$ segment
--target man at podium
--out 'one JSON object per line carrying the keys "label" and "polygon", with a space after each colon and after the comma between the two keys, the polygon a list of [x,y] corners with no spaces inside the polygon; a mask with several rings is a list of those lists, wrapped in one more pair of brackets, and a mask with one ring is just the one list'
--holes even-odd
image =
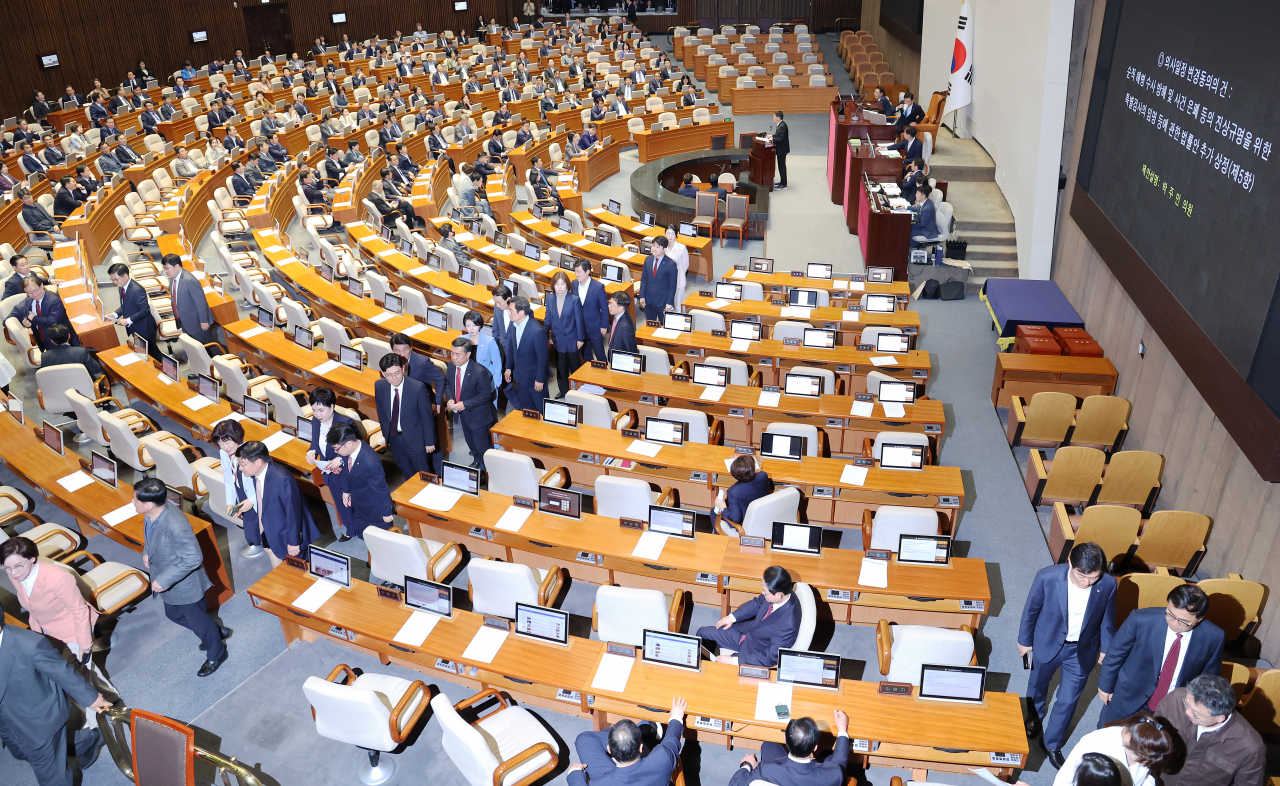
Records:
{"label": "man at podium", "polygon": [[773,144],[775,149],[777,167],[780,177],[779,183],[773,187],[776,189],[787,189],[787,180],[786,157],[789,152],[789,144],[788,127],[784,120],[784,112],[778,109],[774,114],[775,120],[772,132],[766,135]]}

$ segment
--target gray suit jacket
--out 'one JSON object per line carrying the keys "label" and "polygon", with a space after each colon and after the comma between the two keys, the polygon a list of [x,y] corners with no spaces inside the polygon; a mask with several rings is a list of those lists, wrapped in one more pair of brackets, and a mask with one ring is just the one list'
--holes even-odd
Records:
{"label": "gray suit jacket", "polygon": [[68,719],[68,705],[64,692],[86,707],[97,699],[97,692],[54,648],[45,636],[14,626],[4,626],[0,635],[0,737],[30,751],[51,741]]}
{"label": "gray suit jacket", "polygon": [[198,602],[212,583],[207,576],[203,566],[202,552],[190,524],[183,513],[176,507],[166,504],[160,514],[145,524],[143,556],[147,558],[152,580],[163,588],[159,594],[164,603],[174,605],[184,605]]}
{"label": "gray suit jacket", "polygon": [[[179,276],[177,284],[177,295],[175,304],[178,314],[188,329],[193,328],[199,329],[199,323],[206,323],[212,325],[214,321],[201,284],[190,272],[184,270]],[[192,325],[190,321],[194,318],[197,324]]]}

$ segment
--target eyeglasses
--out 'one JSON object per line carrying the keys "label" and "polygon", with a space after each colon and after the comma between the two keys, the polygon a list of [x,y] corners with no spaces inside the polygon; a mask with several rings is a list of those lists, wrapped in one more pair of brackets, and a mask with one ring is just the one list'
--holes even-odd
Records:
{"label": "eyeglasses", "polygon": [[1196,721],[1199,725],[1206,725],[1205,721],[1212,720],[1215,716],[1203,714],[1192,707],[1189,702],[1190,696],[1186,695],[1182,700],[1184,708],[1188,713],[1192,720]]}
{"label": "eyeglasses", "polygon": [[15,573],[22,570],[29,570],[36,560],[26,560],[18,565],[4,565],[3,570],[8,573]]}
{"label": "eyeglasses", "polygon": [[1190,621],[1185,620],[1178,617],[1166,610],[1165,616],[1170,622],[1186,628],[1194,628],[1201,620],[1197,618]]}

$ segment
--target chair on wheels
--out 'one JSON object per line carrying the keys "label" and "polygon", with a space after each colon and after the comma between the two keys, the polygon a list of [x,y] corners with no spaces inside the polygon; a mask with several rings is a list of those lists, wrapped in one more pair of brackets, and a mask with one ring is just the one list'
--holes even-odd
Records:
{"label": "chair on wheels", "polygon": [[484,459],[489,478],[488,491],[493,494],[522,497],[532,499],[538,499],[538,486],[543,485],[567,486],[569,481],[568,471],[562,466],[555,467],[545,473],[538,470],[531,457],[494,448],[486,451]]}
{"label": "chair on wheels", "polygon": [[595,513],[600,516],[610,518],[639,518],[642,512],[646,514],[650,505],[667,505],[673,491],[669,488],[655,493],[647,481],[635,478],[601,475],[596,480],[594,488]]}
{"label": "chair on wheels", "polygon": [[676,589],[674,594],[668,595],[654,589],[626,588],[607,583],[597,590],[592,612],[592,630],[598,634],[599,640],[638,646],[642,644],[644,629],[680,632],[686,612],[691,604],[691,596],[684,590]]}
{"label": "chair on wheels", "polygon": [[339,664],[325,679],[309,676],[302,687],[311,705],[317,733],[326,738],[360,747],[368,753],[368,763],[359,769],[360,782],[369,786],[377,786],[390,780],[396,770],[393,760],[381,761],[381,753],[394,750],[407,740],[428,705],[429,690],[421,680],[411,681],[389,675],[365,673],[358,676],[346,664]]}
{"label": "chair on wheels", "polygon": [[616,430],[622,428],[634,428],[638,421],[638,416],[635,408],[619,413],[614,412],[608,399],[603,396],[578,390],[572,390],[567,392],[564,398],[567,403],[576,404],[582,406],[582,423],[587,425]]}
{"label": "chair on wheels", "polygon": [[802,496],[798,488],[792,486],[772,493],[751,502],[744,513],[742,522],[734,522],[726,517],[723,512],[717,515],[714,524],[717,532],[733,537],[749,536],[771,538],[774,522],[791,523],[799,523],[799,508]]}
{"label": "chair on wheels", "polygon": [[[560,755],[557,740],[539,720],[526,709],[510,704],[503,694],[490,687],[454,705],[443,692],[430,699],[433,716],[442,726],[442,748],[470,786],[529,786],[557,768]],[[488,704],[491,700],[497,702],[497,709],[482,715],[473,708]],[[463,719],[464,710],[473,720]]]}
{"label": "chair on wheels", "polygon": [[376,527],[369,527],[364,530],[363,536],[369,555],[370,575],[387,583],[403,586],[405,576],[443,583],[462,563],[462,550],[456,542],[442,543],[428,539],[411,537],[396,530],[387,530]]}

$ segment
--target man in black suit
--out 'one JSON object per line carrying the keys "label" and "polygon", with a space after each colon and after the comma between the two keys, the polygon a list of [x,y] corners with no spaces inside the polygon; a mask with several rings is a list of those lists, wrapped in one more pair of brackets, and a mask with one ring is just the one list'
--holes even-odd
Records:
{"label": "man in black suit", "polygon": [[404,372],[406,377],[417,380],[427,387],[433,414],[438,414],[444,400],[445,374],[434,361],[420,354],[413,352],[411,340],[407,334],[396,332],[388,335],[388,344],[393,352],[404,360]]}
{"label": "man in black suit", "polygon": [[[47,333],[48,329],[58,323],[70,327],[65,307],[57,295],[45,290],[42,280],[34,275],[30,275],[22,280],[23,290],[26,296],[8,316],[18,320],[23,326],[32,330],[36,346],[43,351],[48,350],[53,344]],[[78,346],[80,341],[73,336],[72,343]]]}
{"label": "man in black suit", "polygon": [[653,242],[651,254],[645,259],[639,293],[639,304],[645,311],[646,318],[650,320],[660,319],[663,312],[674,310],[677,305],[674,301],[677,288],[678,271],[675,262],[666,259],[666,251],[670,241],[664,236],[659,236]]}
{"label": "man in black suit", "polygon": [[693,175],[687,172],[683,177],[682,184],[677,191],[679,195],[689,198],[695,198],[699,190],[693,185]]}
{"label": "man in black suit", "polygon": [[922,157],[924,152],[922,143],[918,138],[918,133],[916,127],[907,127],[904,131],[903,139],[886,147],[890,151],[899,151],[905,160],[904,167],[904,177],[911,161]]}
{"label": "man in black suit", "polygon": [[592,276],[592,261],[583,257],[578,259],[574,269],[575,279],[571,292],[573,296],[578,298],[582,307],[584,327],[586,338],[583,349],[583,360],[604,360],[608,358],[605,352],[605,339],[611,321],[607,304],[608,298],[603,283]]}
{"label": "man in black suit", "polygon": [[394,519],[394,508],[384,469],[378,454],[362,441],[354,425],[347,423],[336,423],[328,432],[326,441],[341,459],[341,471],[330,474],[328,482],[334,494],[340,496],[343,505],[349,510],[353,524],[349,535],[362,538],[363,533],[368,527],[390,528]]}
{"label": "man in black suit", "polygon": [[507,384],[507,397],[517,409],[529,409],[541,412],[542,402],[546,397],[546,383],[548,364],[548,343],[545,329],[533,316],[533,308],[526,297],[516,297],[509,301],[507,339],[508,352],[504,360],[504,379]]}
{"label": "man in black suit", "polygon": [[612,350],[619,350],[634,353],[639,352],[635,336],[635,323],[629,311],[631,303],[630,295],[625,290],[614,293],[609,299],[607,305],[611,320],[609,330],[606,336],[605,352],[607,356]]}
{"label": "man in black suit", "polygon": [[23,187],[20,196],[23,206],[21,215],[31,230],[48,233],[49,237],[56,242],[62,242],[70,239],[61,232],[60,227],[44,208],[35,201],[30,188]]}
{"label": "man in black suit", "polygon": [[95,379],[103,374],[103,370],[94,352],[82,346],[72,346],[70,342],[73,334],[69,324],[56,323],[47,328],[46,335],[52,345],[41,357],[41,367],[50,367],[60,365],[83,365],[91,377]]}
{"label": "man in black suit", "polygon": [[845,782],[844,769],[847,763],[850,745],[847,729],[848,717],[842,710],[834,710],[834,723],[837,733],[834,751],[820,764],[814,755],[820,736],[816,721],[807,717],[793,719],[788,723],[785,734],[785,745],[773,742],[762,742],[759,759],[753,754],[748,753],[729,782],[729,786],[746,786],[754,781],[764,781],[781,786],[839,786]]}
{"label": "man in black suit", "polygon": [[1170,691],[1186,686],[1193,677],[1202,674],[1216,675],[1220,672],[1225,634],[1216,624],[1204,620],[1210,600],[1204,591],[1192,584],[1183,584],[1169,592],[1166,607],[1138,609],[1130,613],[1110,642],[1098,676],[1098,693],[1105,706],[1100,714],[1099,727],[1144,710],[1154,711]]}
{"label": "man in black suit", "polygon": [[785,189],[788,185],[787,180],[786,157],[789,152],[789,129],[784,120],[784,114],[782,110],[774,111],[774,129],[769,138],[773,141],[780,178],[779,183],[773,188],[778,189]]}
{"label": "man in black suit", "polygon": [[922,158],[914,158],[909,160],[905,176],[901,185],[901,197],[910,203],[914,203],[917,190],[920,184],[924,182],[923,171],[924,164]]}
{"label": "man in black suit", "polygon": [[0,295],[1,300],[23,293],[23,280],[31,273],[29,259],[22,255],[14,255],[9,258],[9,262],[14,272],[4,283],[3,295]]}
{"label": "man in black suit", "polygon": [[[73,772],[68,763],[67,723],[69,718],[68,695],[88,710],[102,711],[110,706],[100,693],[58,652],[44,635],[16,626],[6,626],[0,617],[0,739],[14,756],[25,760],[33,767],[39,786],[73,786]],[[74,751],[81,771],[95,763],[102,742],[101,732],[95,728],[78,730],[74,736]]]}
{"label": "man in black suit", "polygon": [[137,335],[148,341],[148,354],[159,361],[160,353],[156,340],[157,325],[150,309],[149,302],[145,289],[139,284],[131,280],[130,270],[126,264],[117,261],[109,267],[107,272],[113,284],[118,287],[120,295],[120,305],[117,310],[108,314],[107,320],[124,327],[128,336]]}
{"label": "man in black suit", "polygon": [[502,132],[496,128],[492,131],[490,140],[486,144],[486,153],[490,156],[498,158],[505,164],[507,157],[506,149],[502,139]]}
{"label": "man in black suit", "polygon": [[428,387],[416,379],[408,378],[404,372],[405,359],[393,353],[384,356],[380,362],[382,378],[375,383],[375,400],[379,423],[398,467],[406,479],[421,471],[434,472],[437,443]]}
{"label": "man in black suit", "polygon": [[895,129],[900,135],[907,127],[913,127],[924,119],[924,110],[915,102],[913,93],[907,91],[903,97],[903,103],[898,106],[898,118],[895,124]]}
{"label": "man in black suit", "polygon": [[713,625],[698,628],[697,635],[706,641],[715,643],[722,651],[717,656],[717,662],[773,667],[778,665],[778,649],[792,647],[798,634],[801,615],[799,603],[793,596],[794,584],[788,572],[780,566],[771,566],[764,571],[762,582],[762,593]]}
{"label": "man in black suit", "polygon": [[497,420],[494,402],[492,377],[489,371],[478,363],[472,362],[473,348],[469,338],[464,335],[454,339],[450,349],[452,366],[446,376],[444,396],[448,410],[454,414],[455,423],[460,423],[468,447],[472,456],[471,465],[485,472],[484,455],[493,445],[490,429]]}
{"label": "man in black suit", "polygon": [[[256,192],[256,188],[246,172],[244,159],[233,162],[231,182],[236,196],[252,200]],[[250,157],[254,163],[258,160],[258,153],[250,153]]]}
{"label": "man in black suit", "polygon": [[72,86],[65,87],[65,94],[61,100],[61,105],[63,109],[78,108],[86,105],[86,101],[83,95],[79,94]]}
{"label": "man in black suit", "polygon": [[92,103],[89,108],[89,117],[90,121],[94,127],[101,128],[105,120],[110,116],[107,108],[104,104],[104,97],[100,94],[95,94]]}
{"label": "man in black suit", "polygon": [[60,187],[55,195],[54,210],[55,216],[69,216],[81,203],[74,188],[74,180],[69,174],[60,179]]}

